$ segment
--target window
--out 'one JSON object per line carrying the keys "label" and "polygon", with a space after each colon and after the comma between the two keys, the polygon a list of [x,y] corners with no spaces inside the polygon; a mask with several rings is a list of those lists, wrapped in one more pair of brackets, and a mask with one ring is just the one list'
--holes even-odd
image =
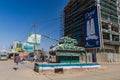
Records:
{"label": "window", "polygon": [[108,33],[103,33],[103,39],[111,40],[110,39],[110,34]]}

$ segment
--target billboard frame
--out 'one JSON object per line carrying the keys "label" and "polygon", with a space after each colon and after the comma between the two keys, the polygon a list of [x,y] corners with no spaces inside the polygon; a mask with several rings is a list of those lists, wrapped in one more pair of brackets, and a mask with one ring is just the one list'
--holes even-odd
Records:
{"label": "billboard frame", "polygon": [[36,45],[40,45],[41,39],[41,35],[37,34],[29,34],[27,43]]}
{"label": "billboard frame", "polygon": [[101,37],[100,33],[101,31],[100,27],[101,27],[99,22],[100,22],[99,18],[100,20],[100,17],[98,13],[98,6],[94,6],[92,7],[88,10],[85,11],[84,16],[84,47],[90,49],[96,48],[100,48],[101,46]]}

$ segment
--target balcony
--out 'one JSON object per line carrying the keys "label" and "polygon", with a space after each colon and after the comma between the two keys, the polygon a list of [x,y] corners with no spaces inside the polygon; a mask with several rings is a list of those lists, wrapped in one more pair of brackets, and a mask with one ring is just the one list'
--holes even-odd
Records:
{"label": "balcony", "polygon": [[110,43],[110,40],[107,39],[103,39],[104,43]]}
{"label": "balcony", "polygon": [[110,45],[115,45],[120,46],[120,42],[118,41],[112,41],[111,40]]}
{"label": "balcony", "polygon": [[111,28],[111,30],[112,34],[119,35],[119,26],[112,25]]}
{"label": "balcony", "polygon": [[105,45],[106,44],[111,45],[120,46],[120,42],[118,41],[112,41],[105,39],[103,39]]}
{"label": "balcony", "polygon": [[106,33],[110,33],[110,30],[104,29],[101,30]]}
{"label": "balcony", "polygon": [[115,35],[119,35],[119,32],[113,31],[110,32]]}

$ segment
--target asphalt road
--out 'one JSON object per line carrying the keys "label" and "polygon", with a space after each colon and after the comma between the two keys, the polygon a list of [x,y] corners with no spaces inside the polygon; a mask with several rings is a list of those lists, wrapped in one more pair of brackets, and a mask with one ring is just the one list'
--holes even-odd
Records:
{"label": "asphalt road", "polygon": [[10,60],[6,61],[0,61],[0,80],[120,80],[120,64],[118,63],[106,64],[102,64],[102,67],[98,70],[89,71],[85,71],[79,72],[80,71],[69,72],[62,74],[57,74],[51,73],[53,74],[43,73],[45,72],[41,73],[37,73],[33,71],[34,65],[34,63],[28,62],[27,62],[23,64],[19,64],[19,68],[16,72],[13,68],[14,67],[14,63],[13,60]]}

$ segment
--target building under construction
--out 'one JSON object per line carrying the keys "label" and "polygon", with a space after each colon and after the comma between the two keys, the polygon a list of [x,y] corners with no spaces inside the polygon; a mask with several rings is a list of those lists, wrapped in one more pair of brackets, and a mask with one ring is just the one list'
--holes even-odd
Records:
{"label": "building under construction", "polygon": [[94,6],[98,6],[98,14],[99,18],[98,19],[100,27],[100,32],[102,48],[104,48],[99,51],[102,51],[116,53],[120,53],[120,0],[70,0],[68,4],[64,9],[64,36],[68,36],[78,40],[79,45],[78,43],[79,46],[84,46],[84,15],[85,11],[89,10],[90,8]]}
{"label": "building under construction", "polygon": [[118,0],[117,5],[118,3],[118,12],[119,24],[120,26],[120,0]]}

